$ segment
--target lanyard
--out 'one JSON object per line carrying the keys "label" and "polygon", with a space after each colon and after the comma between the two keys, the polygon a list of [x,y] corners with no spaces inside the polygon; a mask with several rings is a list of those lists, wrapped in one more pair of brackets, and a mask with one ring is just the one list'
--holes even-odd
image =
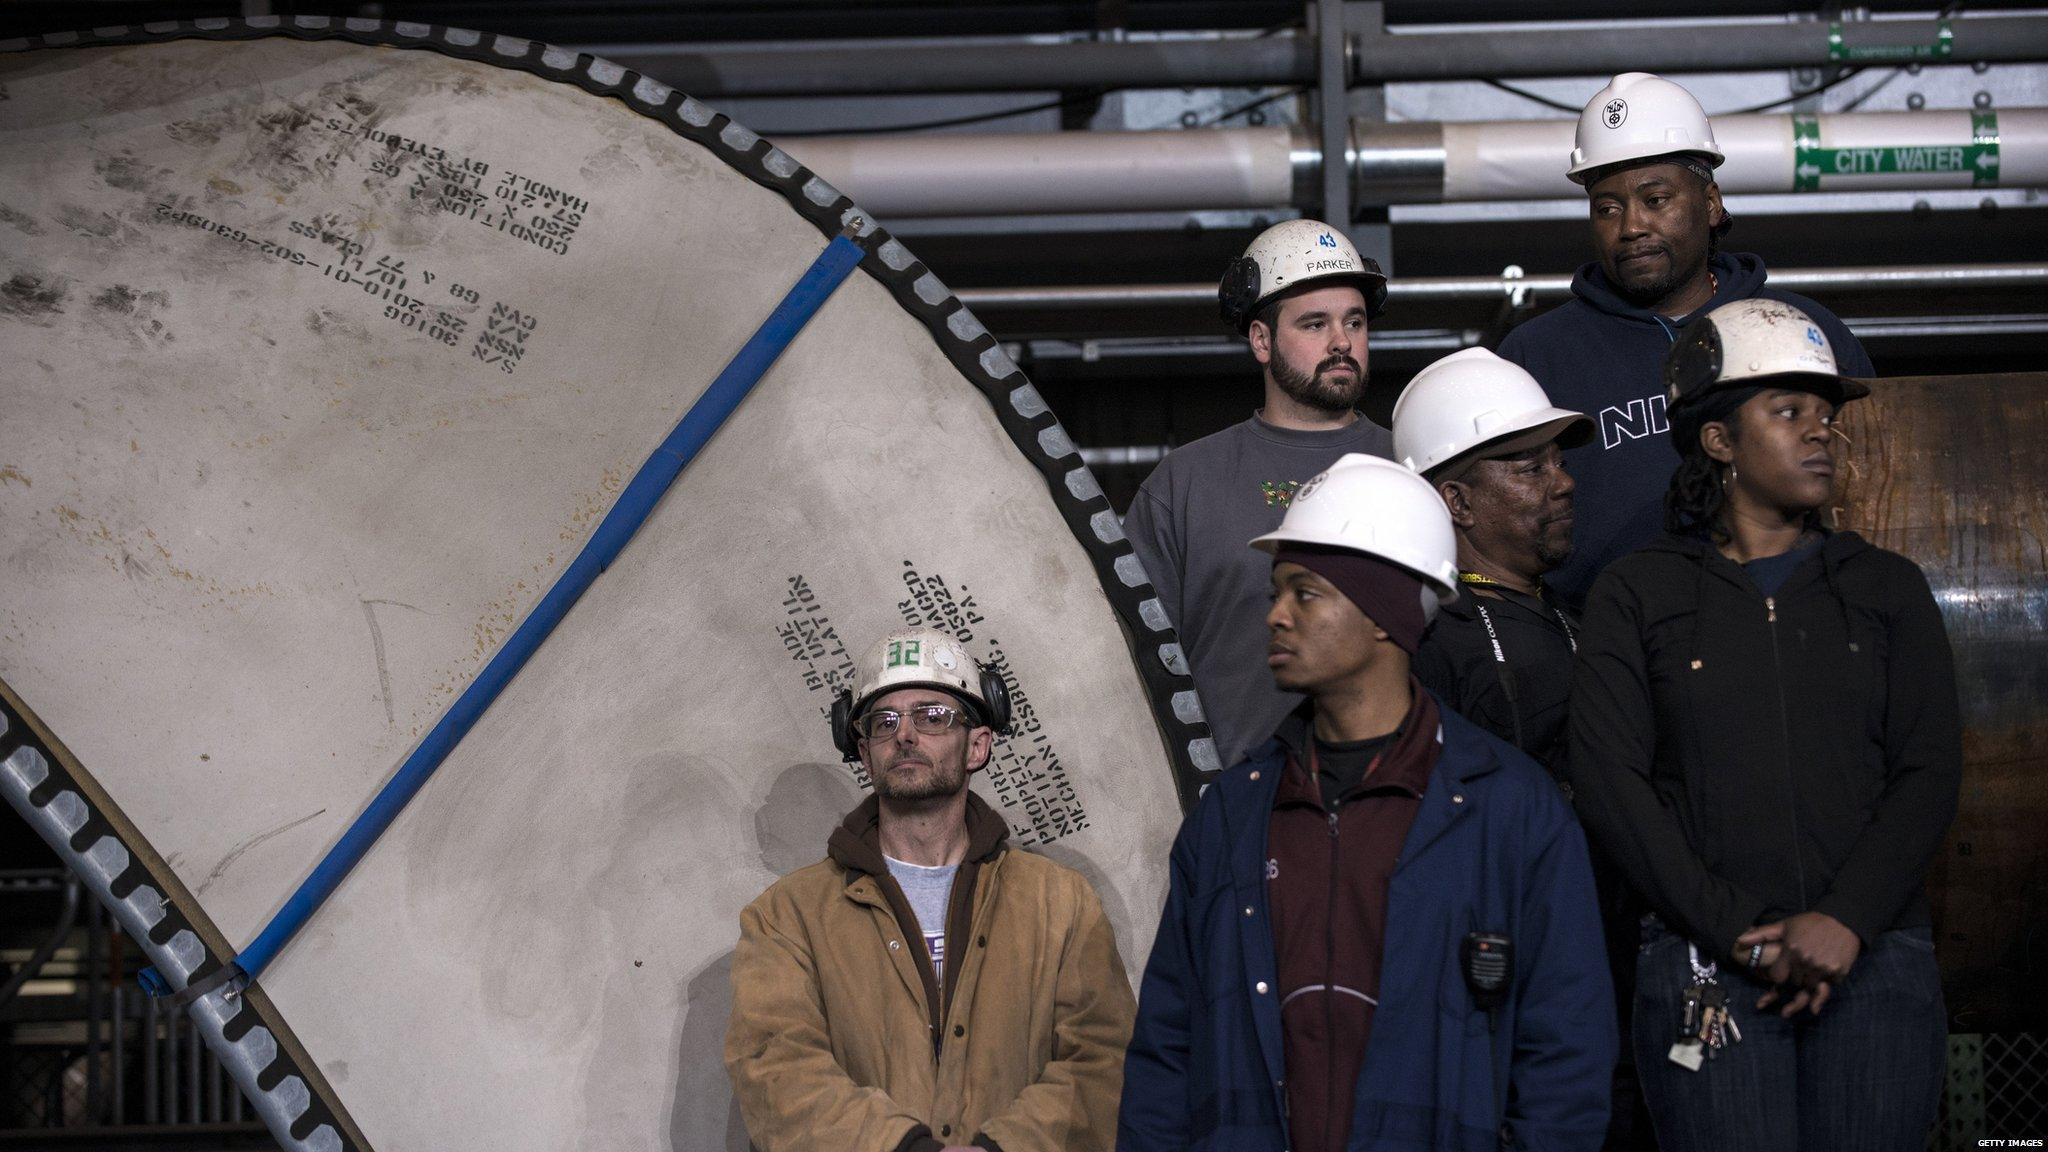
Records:
{"label": "lanyard", "polygon": [[1496,664],[1497,675],[1509,707],[1516,749],[1527,751],[1517,696],[1512,671],[1506,659],[1494,624],[1486,607],[1475,598],[1474,603],[1487,632]]}
{"label": "lanyard", "polygon": [[[1563,612],[1539,593],[1537,598],[1559,623],[1571,651],[1577,653],[1576,632]],[[1458,578],[1461,583],[1477,587],[1498,589],[1511,593],[1515,591],[1502,583],[1474,572],[1461,571]],[[1484,606],[1475,600],[1474,604],[1486,625],[1496,658],[1500,663],[1506,663],[1502,649],[1489,615]]]}
{"label": "lanyard", "polygon": [[[1496,671],[1508,704],[1516,747],[1526,752],[1527,748],[1514,678],[1491,613],[1479,597],[1474,596],[1472,602],[1486,630],[1495,662]],[[1475,572],[1459,571],[1459,582],[1476,587],[1499,589],[1504,593],[1515,592],[1503,584]],[[1539,597],[1561,626],[1571,651],[1576,654],[1577,649],[1575,632],[1563,612]]]}

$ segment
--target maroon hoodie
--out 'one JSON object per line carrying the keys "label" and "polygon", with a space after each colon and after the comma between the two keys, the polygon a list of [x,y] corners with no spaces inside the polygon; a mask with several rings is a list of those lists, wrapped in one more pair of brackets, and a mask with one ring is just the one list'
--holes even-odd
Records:
{"label": "maroon hoodie", "polygon": [[1278,733],[1289,751],[1269,822],[1267,878],[1280,995],[1290,1143],[1297,1152],[1340,1152],[1349,1137],[1355,1090],[1380,993],[1379,979],[1385,939],[1388,883],[1440,752],[1440,723],[1435,700],[1411,678],[1412,708],[1369,772],[1330,809],[1306,761],[1313,746],[1312,710],[1304,707]]}

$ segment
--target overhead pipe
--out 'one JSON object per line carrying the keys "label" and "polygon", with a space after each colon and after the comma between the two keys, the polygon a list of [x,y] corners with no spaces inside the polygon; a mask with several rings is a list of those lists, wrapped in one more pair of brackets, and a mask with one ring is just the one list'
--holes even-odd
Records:
{"label": "overhead pipe", "polygon": [[826,48],[773,49],[705,44],[583,46],[579,48],[703,99],[1123,88],[1242,87],[1309,82],[1316,74],[1316,42],[1303,35],[1213,40],[1139,40],[1054,43],[848,44]]}
{"label": "overhead pipe", "polygon": [[[777,141],[790,154],[879,215],[900,217],[1259,208],[1320,202],[1321,150],[1306,130],[1267,127],[1194,131],[1009,133],[791,138]],[[1724,193],[2048,186],[2048,108],[1994,110],[1727,116],[1715,119],[1716,137],[1729,158],[1716,174]],[[1570,120],[1390,123],[1353,121],[1347,153],[1354,205],[1583,198],[1584,191],[1563,176],[1575,129]]]}
{"label": "overhead pipe", "polygon": [[[2048,59],[2048,17],[1967,13],[1940,19],[1862,19],[1830,23],[1806,15],[1702,20],[1640,20],[1411,29],[1372,27],[1347,33],[1344,54],[1351,83],[1578,75],[1627,71],[1749,71],[1848,63],[2026,62]],[[578,46],[703,99],[1106,88],[1239,87],[1313,83],[1320,75],[1315,37],[1302,34],[1212,39],[917,44],[848,42],[830,47],[785,49],[693,43]]]}
{"label": "overhead pipe", "polygon": [[777,138],[776,144],[868,209],[884,216],[931,216],[1038,213],[1175,210],[1197,207],[1268,207],[1296,200],[1297,162],[1307,180],[1319,151],[1297,140],[1287,126],[1209,131],[1074,132]]}
{"label": "overhead pipe", "polygon": [[[1805,292],[1967,290],[2048,288],[2048,262],[1912,266],[1898,265],[1773,269],[1769,277],[1773,286]],[[1125,309],[1215,306],[1217,285],[1205,283],[958,288],[954,294],[971,308],[982,310]],[[1531,276],[1507,275],[1500,276],[1396,277],[1389,284],[1389,297],[1396,302],[1421,302],[1502,299],[1518,292],[1555,297],[1569,291],[1572,277],[1566,273]]]}
{"label": "overhead pipe", "polygon": [[[1807,191],[2019,187],[2048,184],[2048,108],[2011,108],[1991,110],[1751,115],[1724,116],[1713,119],[1714,136],[1727,158],[1715,176],[1726,194],[1776,194]],[[1370,124],[1354,121],[1352,170],[1357,199],[1377,204],[1583,198],[1584,190],[1563,175],[1574,141],[1574,121],[1560,120]]]}
{"label": "overhead pipe", "polygon": [[1755,71],[1854,63],[2028,62],[2048,58],[2048,19],[2033,15],[1973,15],[1941,18],[1826,21],[1809,18],[1794,19],[1622,21],[1431,29],[1427,31],[1372,29],[1353,36],[1351,79],[1357,83],[1590,75],[1635,71],[1666,73]]}

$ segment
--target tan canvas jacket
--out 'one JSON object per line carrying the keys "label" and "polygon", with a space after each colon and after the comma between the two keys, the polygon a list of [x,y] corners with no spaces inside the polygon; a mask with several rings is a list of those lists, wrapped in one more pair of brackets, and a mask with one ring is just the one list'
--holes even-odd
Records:
{"label": "tan canvas jacket", "polygon": [[[886,870],[875,834],[876,802],[872,797],[833,834],[829,858],[781,879],[745,909],[731,971],[735,998],[723,1055],[751,1140],[763,1152],[920,1152],[943,1145],[976,1143],[1005,1152],[1082,1152],[1111,1148],[1134,1001],[1110,926],[1086,878],[1036,854],[1005,848],[1003,819],[970,793],[968,859],[956,876],[948,923],[946,987],[939,990],[906,901]],[[934,1035],[934,1001],[943,1025]]]}

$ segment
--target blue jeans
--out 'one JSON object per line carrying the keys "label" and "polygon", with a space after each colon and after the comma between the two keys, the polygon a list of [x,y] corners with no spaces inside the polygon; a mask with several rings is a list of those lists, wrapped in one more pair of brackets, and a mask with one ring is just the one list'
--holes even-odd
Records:
{"label": "blue jeans", "polygon": [[1817,1018],[1803,1011],[1792,1021],[1753,1007],[1764,988],[1722,963],[1718,979],[1728,990],[1728,1005],[1744,1038],[1693,1073],[1667,1058],[1679,1026],[1683,991],[1693,980],[1686,941],[1651,921],[1637,958],[1633,1044],[1637,1065],[1661,1152],[1921,1152],[1937,1113],[1946,1060],[1946,1018],[1931,934],[1927,928],[1888,931],[1862,953]]}

